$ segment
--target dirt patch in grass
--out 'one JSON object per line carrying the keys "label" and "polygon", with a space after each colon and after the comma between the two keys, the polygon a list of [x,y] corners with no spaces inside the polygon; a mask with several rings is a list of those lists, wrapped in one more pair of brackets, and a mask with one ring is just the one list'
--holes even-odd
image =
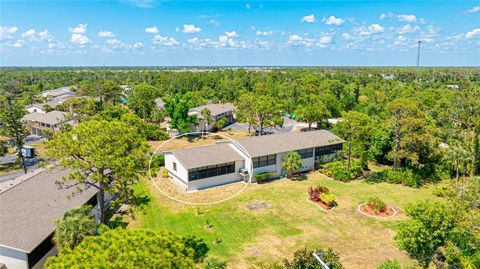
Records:
{"label": "dirt patch in grass", "polygon": [[247,204],[246,206],[249,210],[256,211],[260,210],[267,209],[271,208],[271,204],[269,204],[262,200],[256,200]]}

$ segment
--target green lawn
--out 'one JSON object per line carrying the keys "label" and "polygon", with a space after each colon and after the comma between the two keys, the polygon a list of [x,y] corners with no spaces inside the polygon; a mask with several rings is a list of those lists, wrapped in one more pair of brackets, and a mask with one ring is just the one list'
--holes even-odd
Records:
{"label": "green lawn", "polygon": [[[374,268],[383,261],[389,258],[395,258],[407,264],[416,264],[396,247],[393,239],[395,227],[399,220],[406,219],[403,210],[409,202],[433,197],[432,192],[433,185],[417,189],[384,183],[378,184],[368,184],[362,181],[344,183],[332,180],[316,172],[308,174],[308,179],[303,181],[293,181],[283,179],[264,184],[250,184],[242,194],[228,201],[214,205],[200,207],[202,214],[196,214],[197,206],[182,205],[167,199],[154,189],[149,181],[143,182],[140,187],[144,192],[149,192],[152,200],[128,227],[170,230],[179,235],[194,235],[205,239],[211,249],[210,254],[224,257],[229,260],[229,266],[233,268],[245,268],[257,265],[261,262],[281,261],[284,256],[290,258],[295,250],[305,246],[309,248],[330,246],[339,251],[344,265],[348,268]],[[395,208],[400,214],[392,220],[381,220],[366,217],[356,212],[357,204],[365,202],[371,195],[376,195]],[[326,185],[337,198],[338,206],[333,212],[323,212],[317,206],[306,201],[306,191],[309,186]],[[245,206],[254,200],[262,200],[270,204],[270,208],[252,211]],[[207,219],[213,228],[205,229]],[[217,193],[222,194],[222,187],[214,189]],[[220,243],[213,243],[219,239]]]}

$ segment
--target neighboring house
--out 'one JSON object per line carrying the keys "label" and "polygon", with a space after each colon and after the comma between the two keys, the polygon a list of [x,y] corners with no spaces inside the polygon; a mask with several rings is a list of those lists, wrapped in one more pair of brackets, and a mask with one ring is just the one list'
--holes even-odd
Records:
{"label": "neighboring house", "polygon": [[199,147],[175,150],[165,153],[165,166],[171,177],[188,191],[192,191],[249,179],[250,174],[254,175],[267,172],[272,172],[274,177],[279,177],[286,174],[282,166],[282,159],[289,151],[296,151],[301,155],[302,166],[299,172],[311,170],[321,163],[330,161],[337,157],[335,152],[342,149],[344,140],[325,130],[307,132],[296,132],[253,137],[237,140],[237,142],[227,141],[218,142],[217,144]]}
{"label": "neighboring house", "polygon": [[453,84],[449,84],[451,85],[445,85],[445,87],[456,90],[459,89],[459,85]]}
{"label": "neighboring house", "polygon": [[155,101],[156,105],[159,110],[163,110],[165,105],[164,100],[163,102],[162,98],[159,98],[155,99]]}
{"label": "neighboring house", "polygon": [[[52,241],[53,234],[56,228],[55,220],[61,218],[65,211],[87,204],[96,205],[96,189],[92,188],[72,196],[72,189],[59,189],[55,182],[68,174],[68,170],[60,170],[58,171],[41,172],[35,175],[26,174],[24,179],[18,178],[15,185],[9,182],[0,183],[0,264],[3,263],[7,269],[43,268],[43,264],[49,256],[56,255],[57,250]],[[8,183],[7,187],[1,186]]]}
{"label": "neighboring house", "polygon": [[40,104],[36,103],[38,104],[34,104],[27,106],[26,110],[30,113],[46,113],[46,111],[44,109],[44,104]]}
{"label": "neighboring house", "polygon": [[[223,117],[225,117],[227,121],[225,126],[232,124],[235,120],[235,109],[234,105],[229,103],[223,104],[209,104],[193,108],[189,110],[188,114],[191,116],[195,115],[197,118],[197,124],[193,124],[190,126],[190,130],[199,132],[206,131],[210,131],[215,127],[215,122]],[[203,116],[201,115],[201,111],[206,109],[210,110],[212,119],[208,126],[203,120]]]}
{"label": "neighboring house", "polygon": [[71,98],[76,96],[76,94],[75,93],[71,91],[71,87],[62,87],[56,89],[44,91],[41,94],[41,96],[47,99],[47,101],[51,101],[59,98],[66,99]]}
{"label": "neighboring house", "polygon": [[56,107],[68,100],[75,97],[65,97],[63,98],[57,98],[53,100],[43,103],[38,103],[27,106],[26,110],[30,113],[38,112],[39,113],[46,113],[45,108],[48,107],[54,110],[58,108]]}
{"label": "neighboring house", "polygon": [[46,113],[42,113],[36,112],[25,115],[23,119],[26,123],[27,129],[31,135],[42,136],[42,132],[46,130],[50,131],[53,133],[58,132],[61,125],[66,123],[70,123],[73,121],[66,117],[68,113],[60,111],[51,111]]}

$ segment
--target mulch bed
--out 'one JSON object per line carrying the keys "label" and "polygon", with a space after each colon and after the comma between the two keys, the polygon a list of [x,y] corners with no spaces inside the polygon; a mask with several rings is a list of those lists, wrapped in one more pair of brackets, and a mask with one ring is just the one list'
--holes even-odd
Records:
{"label": "mulch bed", "polygon": [[387,218],[395,216],[398,213],[392,207],[386,206],[388,207],[384,211],[377,214],[374,209],[369,206],[366,204],[360,204],[358,208],[359,212],[364,214],[365,215],[375,217],[383,218]]}
{"label": "mulch bed", "polygon": [[325,211],[331,211],[337,206],[333,205],[335,206],[329,206],[324,203],[320,201],[314,201],[310,200],[307,196],[307,201],[308,201],[315,204]]}

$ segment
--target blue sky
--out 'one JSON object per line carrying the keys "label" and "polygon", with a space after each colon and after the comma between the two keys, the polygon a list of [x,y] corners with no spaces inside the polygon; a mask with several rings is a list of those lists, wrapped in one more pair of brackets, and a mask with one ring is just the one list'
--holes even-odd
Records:
{"label": "blue sky", "polygon": [[422,40],[421,64],[426,66],[439,65],[480,65],[480,1],[263,1],[160,1],[156,0],[64,1],[8,1],[0,0],[0,66],[43,66],[158,65],[394,65],[415,65],[417,40]]}

